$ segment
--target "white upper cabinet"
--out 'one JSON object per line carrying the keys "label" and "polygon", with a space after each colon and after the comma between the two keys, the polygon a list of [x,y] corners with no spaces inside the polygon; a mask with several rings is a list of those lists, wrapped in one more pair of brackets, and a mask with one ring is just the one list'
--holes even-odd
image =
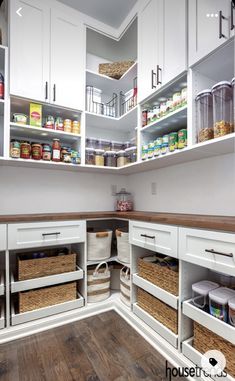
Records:
{"label": "white upper cabinet", "polygon": [[195,63],[211,52],[229,39],[233,32],[231,29],[231,25],[233,16],[231,11],[232,5],[230,0],[190,0],[189,3],[189,66]]}
{"label": "white upper cabinet", "polygon": [[66,12],[59,9],[51,9],[51,53],[50,57],[51,67],[51,84],[50,91],[52,103],[62,106],[82,110],[84,109],[85,80],[85,27],[81,20],[80,14],[74,10],[67,8]]}
{"label": "white upper cabinet", "polygon": [[80,13],[55,1],[27,0],[11,0],[10,41],[10,70],[11,74],[10,91],[11,94],[32,99],[38,101],[48,102],[65,107],[83,110],[84,106],[85,70],[85,49],[84,26],[81,19]]}
{"label": "white upper cabinet", "polygon": [[138,97],[139,101],[143,100],[156,90],[157,86],[156,79],[156,68],[158,57],[158,29],[156,19],[158,11],[158,0],[150,0],[144,8],[139,12],[138,17]]}
{"label": "white upper cabinet", "polygon": [[49,83],[49,46],[50,24],[50,9],[47,1],[35,0],[11,0],[10,15],[10,93],[14,95],[35,99],[41,101],[48,101],[48,97],[46,93],[46,88]]}
{"label": "white upper cabinet", "polygon": [[143,9],[140,9],[138,16],[138,66],[139,102],[149,96],[161,86],[165,84],[187,69],[187,0],[150,0]]}

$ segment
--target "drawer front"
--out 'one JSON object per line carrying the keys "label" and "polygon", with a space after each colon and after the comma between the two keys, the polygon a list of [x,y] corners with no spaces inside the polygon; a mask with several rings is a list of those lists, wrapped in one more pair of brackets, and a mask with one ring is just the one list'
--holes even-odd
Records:
{"label": "drawer front", "polygon": [[235,234],[193,229],[181,228],[179,230],[179,258],[184,260],[216,271],[223,272],[235,276]]}
{"label": "drawer front", "polygon": [[64,221],[62,222],[56,222],[34,223],[12,224],[8,225],[8,246],[9,250],[18,249],[40,247],[55,245],[68,244],[72,243],[85,242],[86,236],[86,221]]}
{"label": "drawer front", "polygon": [[7,249],[6,244],[6,225],[0,225],[0,251],[5,251]]}
{"label": "drawer front", "polygon": [[178,255],[177,250],[177,242],[178,228],[174,226],[167,225],[146,223],[135,221],[130,221],[130,243],[137,246],[145,248],[152,251],[157,252],[177,258]]}

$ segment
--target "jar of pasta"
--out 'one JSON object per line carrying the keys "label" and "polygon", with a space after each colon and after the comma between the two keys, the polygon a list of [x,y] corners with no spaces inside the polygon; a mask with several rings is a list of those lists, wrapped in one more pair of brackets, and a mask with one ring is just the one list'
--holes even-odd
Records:
{"label": "jar of pasta", "polygon": [[214,138],[216,138],[229,134],[233,131],[233,111],[232,113],[233,103],[232,88],[230,82],[224,81],[218,83],[212,87],[213,103],[213,118]]}

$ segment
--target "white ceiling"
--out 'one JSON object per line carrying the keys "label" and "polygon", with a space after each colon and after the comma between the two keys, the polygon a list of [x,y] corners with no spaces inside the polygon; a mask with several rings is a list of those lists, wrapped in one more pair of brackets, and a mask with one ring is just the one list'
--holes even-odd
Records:
{"label": "white ceiling", "polygon": [[98,20],[115,28],[118,28],[121,24],[130,11],[137,1],[138,0],[59,0],[59,1],[88,15]]}

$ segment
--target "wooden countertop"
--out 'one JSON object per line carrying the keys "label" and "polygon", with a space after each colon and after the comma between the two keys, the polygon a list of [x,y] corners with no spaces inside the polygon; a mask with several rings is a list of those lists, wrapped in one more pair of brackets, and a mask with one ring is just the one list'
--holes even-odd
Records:
{"label": "wooden countertop", "polygon": [[86,219],[119,218],[123,219],[144,221],[153,223],[157,223],[181,226],[199,228],[203,228],[211,230],[215,230],[235,232],[235,217],[229,216],[213,216],[207,215],[185,214],[161,213],[139,211],[127,212],[84,212],[62,213],[34,214],[0,215],[0,223],[15,223],[49,221],[60,221]]}

